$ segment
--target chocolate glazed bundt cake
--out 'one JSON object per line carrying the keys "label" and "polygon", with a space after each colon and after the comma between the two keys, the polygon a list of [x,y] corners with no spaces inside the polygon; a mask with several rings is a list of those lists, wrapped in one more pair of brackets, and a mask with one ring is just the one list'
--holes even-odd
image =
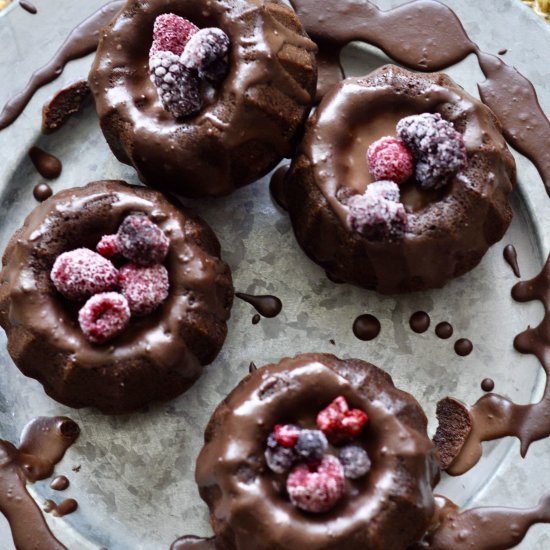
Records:
{"label": "chocolate glazed bundt cake", "polygon": [[185,196],[222,196],[265,175],[284,157],[290,157],[293,138],[307,116],[315,93],[316,79],[315,45],[306,35],[292,9],[279,0],[214,0],[207,2],[196,0],[129,0],[126,6],[103,32],[89,79],[103,131],[109,145],[119,160],[135,167],[142,181],[153,187]]}
{"label": "chocolate glazed bundt cake", "polygon": [[229,268],[220,258],[220,246],[214,234],[203,221],[168,201],[159,192],[117,181],[103,181],[59,192],[35,208],[11,239],[4,254],[0,290],[0,323],[8,336],[8,350],[15,363],[25,375],[37,379],[52,398],[71,407],[94,406],[107,413],[124,413],[138,409],[152,401],[173,398],[188,389],[199,376],[203,366],[213,361],[225,340],[233,297],[233,287]]}
{"label": "chocolate glazed bundt cake", "polygon": [[325,269],[333,278],[384,293],[399,293],[442,287],[449,279],[462,275],[476,266],[491,245],[502,238],[512,219],[509,196],[515,184],[515,163],[500,132],[500,124],[490,109],[471,96],[444,74],[419,74],[388,65],[363,78],[348,78],[326,96],[308,123],[305,137],[283,185],[283,202],[287,205],[297,239],[308,256]]}
{"label": "chocolate glazed bundt cake", "polygon": [[435,449],[426,432],[427,420],[418,402],[410,395],[395,388],[390,375],[370,364],[356,359],[342,360],[328,354],[304,354],[256,370],[243,380],[216,409],[205,432],[205,444],[197,460],[196,478],[201,496],[209,506],[211,523],[216,536],[215,547],[220,550],[403,550],[420,538],[430,523],[434,510],[432,488],[438,479],[439,471]]}

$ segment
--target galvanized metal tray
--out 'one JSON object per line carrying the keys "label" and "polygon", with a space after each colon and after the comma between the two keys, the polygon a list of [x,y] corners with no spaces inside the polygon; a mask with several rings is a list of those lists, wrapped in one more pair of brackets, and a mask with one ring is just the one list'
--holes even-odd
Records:
{"label": "galvanized metal tray", "polygon": [[[513,243],[518,250],[523,277],[536,275],[550,249],[550,204],[537,173],[529,162],[517,155],[520,185],[514,197],[515,220],[503,241],[492,248],[477,269],[440,290],[399,297],[384,297],[345,285],[335,285],[298,249],[288,218],[271,203],[267,177],[225,199],[190,203],[216,230],[239,291],[277,294],[285,305],[280,316],[251,325],[251,306],[239,301],[234,306],[228,338],[221,355],[189,392],[168,404],[152,406],[147,412],[121,417],[107,417],[93,410],[69,410],[46,397],[38,383],[21,375],[5,350],[5,334],[0,335],[0,438],[16,441],[23,425],[33,416],[65,414],[79,422],[83,434],[55,471],[69,476],[72,484],[63,496],[77,498],[79,511],[62,519],[47,517],[54,532],[70,549],[148,550],[165,549],[181,534],[208,535],[207,509],[198,496],[194,480],[194,462],[202,443],[203,428],[217,404],[248,371],[250,360],[259,365],[299,352],[321,351],[367,359],[390,372],[398,386],[415,394],[427,412],[433,433],[435,402],[449,394],[472,404],[481,394],[479,384],[487,375],[495,379],[496,391],[524,403],[539,399],[545,377],[535,358],[517,354],[512,347],[513,336],[541,319],[540,305],[514,303],[509,294],[516,279],[502,258],[503,245]],[[116,162],[105,143],[92,108],[77,116],[54,136],[40,136],[40,108],[63,84],[87,75],[91,57],[70,64],[60,79],[40,91],[17,122],[0,134],[0,249],[35,204],[31,189],[42,180],[29,162],[26,151],[35,144],[61,157],[65,168],[53,186],[55,191],[98,179],[119,178],[138,183],[133,170]],[[535,84],[544,110],[550,114],[550,80],[548,76],[549,27],[517,0],[445,0],[461,18],[469,34],[484,50],[495,53],[507,47],[506,61],[517,66]],[[520,459],[518,442],[508,439],[487,444],[483,460],[464,477],[443,479],[439,490],[464,505],[499,504],[522,507],[534,505],[545,490],[550,489],[550,471],[547,466],[550,441],[535,442],[525,460]],[[0,105],[24,84],[32,71],[50,58],[72,27],[104,2],[100,0],[48,2],[37,0],[38,15],[31,15],[14,4],[0,18]],[[353,46],[344,51],[348,74],[364,74],[388,61],[377,49]],[[454,354],[452,342],[438,339],[432,329],[439,320],[453,323],[456,338],[469,337],[476,347],[471,355],[463,359]],[[350,330],[356,315],[371,312],[383,322],[381,336],[369,343],[358,341]],[[476,96],[476,83],[484,80],[474,59],[467,59],[447,72]],[[519,548],[541,549],[550,547],[550,527],[536,526]],[[418,309],[429,311],[433,326],[423,335],[413,334],[408,325],[409,316]],[[40,504],[47,498],[60,498],[42,481],[30,489]],[[13,549],[7,523],[0,515],[0,549]],[[403,3],[379,0],[383,8]]]}

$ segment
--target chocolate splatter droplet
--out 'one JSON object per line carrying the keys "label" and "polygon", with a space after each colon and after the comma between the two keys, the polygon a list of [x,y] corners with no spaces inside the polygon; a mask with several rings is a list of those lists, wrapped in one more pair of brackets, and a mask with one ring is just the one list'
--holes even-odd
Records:
{"label": "chocolate splatter droplet", "polygon": [[53,155],[37,147],[32,147],[29,152],[29,156],[39,174],[46,179],[54,179],[58,177],[62,170],[62,165],[60,160]]}
{"label": "chocolate splatter droplet", "polygon": [[379,320],[374,316],[370,314],[363,314],[355,319],[353,326],[353,334],[359,339],[363,341],[369,341],[377,337],[381,330],[381,326]]}
{"label": "chocolate splatter droplet", "polygon": [[454,347],[455,351],[458,355],[463,357],[468,355],[472,352],[473,348],[472,342],[469,339],[463,338],[456,341]]}
{"label": "chocolate splatter droplet", "polygon": [[50,484],[50,488],[57,491],[62,491],[66,490],[69,486],[70,482],[66,476],[61,475],[56,477],[55,477]]}
{"label": "chocolate splatter droplet", "polygon": [[258,295],[258,296],[237,292],[235,295],[242,300],[252,305],[259,314],[267,318],[272,318],[277,316],[282,311],[282,303],[280,299],[271,295]]}
{"label": "chocolate splatter droplet", "polygon": [[490,378],[485,378],[481,383],[481,389],[486,392],[492,392],[494,389],[495,385],[494,381]]}
{"label": "chocolate splatter droplet", "polygon": [[518,262],[517,251],[513,245],[509,244],[504,248],[503,252],[503,256],[505,260],[510,266],[514,272],[515,276],[519,278],[521,276],[519,267]]}
{"label": "chocolate splatter droplet", "polygon": [[261,319],[261,316],[259,314],[255,314],[252,319],[252,324],[255,325],[259,323]]}
{"label": "chocolate splatter droplet", "polygon": [[409,324],[412,330],[417,333],[423,333],[427,331],[430,325],[430,317],[426,312],[422,311],[416,311],[410,318]]}
{"label": "chocolate splatter droplet", "polygon": [[254,362],[250,362],[249,369],[249,373],[252,373],[256,371],[257,369],[257,367],[255,363]]}
{"label": "chocolate splatter droplet", "polygon": [[36,14],[37,12],[37,8],[32,3],[27,0],[19,0],[19,4],[23,9],[32,14]]}
{"label": "chocolate splatter droplet", "polygon": [[184,536],[179,538],[171,545],[170,550],[216,550],[215,538],[207,538],[192,536]]}
{"label": "chocolate splatter droplet", "polygon": [[52,189],[48,184],[44,183],[40,183],[35,186],[33,190],[33,196],[38,202],[42,202],[49,198],[53,193]]}
{"label": "chocolate splatter droplet", "polygon": [[336,345],[336,343],[334,339],[330,339],[329,341],[332,345]]}
{"label": "chocolate splatter droplet", "polygon": [[508,49],[504,48],[502,50],[501,48],[498,52],[499,55],[505,55],[508,51]]}
{"label": "chocolate splatter droplet", "polygon": [[453,334],[454,330],[451,324],[447,322],[441,322],[436,326],[435,331],[436,335],[440,338],[442,339],[446,339],[450,338]]}

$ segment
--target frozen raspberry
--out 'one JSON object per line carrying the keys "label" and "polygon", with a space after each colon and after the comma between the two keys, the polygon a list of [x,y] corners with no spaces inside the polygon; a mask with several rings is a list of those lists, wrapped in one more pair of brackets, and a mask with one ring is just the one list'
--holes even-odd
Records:
{"label": "frozen raspberry", "polygon": [[219,76],[222,71],[221,63],[225,63],[225,59],[229,50],[230,42],[229,38],[223,30],[214,27],[202,29],[192,36],[185,47],[180,59],[182,64],[189,69],[197,71],[200,78],[205,78]]}
{"label": "frozen raspberry", "polygon": [[339,459],[344,469],[345,477],[352,479],[357,479],[367,474],[371,467],[371,462],[366,451],[362,448],[356,445],[347,445],[340,450],[339,455]]}
{"label": "frozen raspberry", "polygon": [[415,115],[404,118],[397,125],[397,131],[402,140],[406,143],[411,150],[416,161],[415,177],[420,186],[424,189],[437,189],[447,184],[452,176],[467,165],[467,152],[462,134],[455,129],[452,123],[443,119],[439,113],[426,113],[419,115]]}
{"label": "frozen raspberry", "polygon": [[390,180],[398,184],[400,184],[408,180],[414,174],[414,162],[412,153],[403,141],[389,136],[380,139],[369,146],[367,155],[368,159],[369,171],[376,180]]}
{"label": "frozen raspberry", "polygon": [[297,460],[297,456],[293,448],[289,447],[285,447],[277,443],[274,432],[269,437],[267,443],[267,447],[264,453],[267,465],[274,473],[281,474],[288,472]]}
{"label": "frozen raspberry", "polygon": [[109,292],[95,295],[88,300],[79,312],[78,318],[81,329],[88,340],[93,343],[103,343],[113,338],[122,332],[129,323],[131,315],[127,300],[123,295],[115,292]]}
{"label": "frozen raspberry", "polygon": [[364,194],[352,196],[346,203],[349,209],[348,218],[348,223],[352,230],[359,232],[370,241],[397,240],[402,237],[406,229],[408,221],[407,214],[403,204],[399,202],[399,190],[397,184],[390,182],[374,182],[368,186]]}
{"label": "frozen raspberry", "polygon": [[170,242],[168,238],[161,229],[146,216],[141,214],[132,214],[126,217],[119,228],[117,235],[121,253],[127,259],[140,265],[150,265],[161,263],[165,258],[168,252]]}
{"label": "frozen raspberry", "polygon": [[299,457],[309,463],[315,462],[321,460],[328,447],[328,442],[326,437],[321,430],[302,430],[299,435],[298,439],[295,446],[295,450]]}
{"label": "frozen raspberry", "polygon": [[316,421],[318,427],[326,436],[331,443],[338,445],[346,442],[360,435],[368,421],[368,417],[365,412],[358,409],[350,409],[345,397],[339,396],[318,414]]}
{"label": "frozen raspberry", "polygon": [[192,115],[201,109],[202,103],[200,92],[200,83],[198,77],[181,64],[177,55],[167,51],[160,51],[150,55],[149,68],[151,79],[155,85],[163,106],[173,117],[177,119]]}
{"label": "frozen raspberry", "polygon": [[115,233],[114,235],[107,235],[103,236],[96,246],[96,251],[102,256],[109,259],[115,256],[120,253],[120,250],[118,241],[118,237]]}
{"label": "frozen raspberry", "polygon": [[191,36],[197,32],[199,28],[186,19],[171,13],[167,13],[157,17],[154,24],[153,35],[153,43],[150,51],[150,55],[155,54],[160,51],[167,51],[180,56]]}
{"label": "frozen raspberry", "polygon": [[287,490],[292,504],[302,510],[313,513],[326,513],[334,507],[344,494],[344,473],[342,465],[336,457],[329,455],[325,455],[317,466],[313,468],[305,464],[298,464],[289,475],[287,481]]}
{"label": "frozen raspberry", "polygon": [[164,265],[158,264],[151,266],[140,266],[136,264],[130,263],[120,268],[119,273],[119,281],[121,292],[127,299],[132,315],[140,316],[148,315],[158,307],[167,298],[169,290],[169,284],[168,273]]}
{"label": "frozen raspberry", "polygon": [[50,276],[57,290],[65,297],[72,300],[85,300],[95,294],[116,289],[118,285],[118,272],[111,262],[95,252],[85,248],[81,248],[72,251],[63,253],[55,260]]}
{"label": "frozen raspberry", "polygon": [[301,428],[295,425],[289,424],[284,425],[280,424],[275,426],[274,431],[274,437],[278,444],[284,447],[293,447],[296,443],[300,434]]}

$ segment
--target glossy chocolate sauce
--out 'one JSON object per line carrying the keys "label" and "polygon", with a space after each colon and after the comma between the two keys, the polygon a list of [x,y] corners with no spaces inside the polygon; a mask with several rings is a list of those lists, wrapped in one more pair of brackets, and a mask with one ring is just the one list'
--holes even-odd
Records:
{"label": "glossy chocolate sauce", "polygon": [[269,187],[271,196],[277,205],[283,210],[287,210],[287,206],[286,201],[284,194],[283,188],[285,177],[289,169],[290,165],[286,164],[278,168],[273,174],[271,178]]}
{"label": "glossy chocolate sauce", "polygon": [[494,390],[495,384],[493,379],[489,378],[485,378],[481,383],[481,389],[486,392],[491,392]]}
{"label": "glossy chocolate sauce", "polygon": [[70,481],[69,480],[66,476],[61,475],[56,477],[55,477],[50,484],[50,488],[57,491],[63,491],[67,489],[70,485]]}
{"label": "glossy chocolate sauce", "polygon": [[27,0],[19,0],[19,5],[26,11],[32,14],[37,14],[37,10],[36,6]]}
{"label": "glossy chocolate sauce", "polygon": [[[378,47],[396,61],[410,68],[421,71],[435,71],[445,69],[473,53],[477,55],[480,66],[487,80],[479,85],[481,100],[493,110],[502,124],[504,135],[510,144],[534,163],[542,177],[546,190],[550,195],[550,149],[547,145],[550,141],[550,122],[540,107],[535,89],[530,82],[515,69],[507,65],[497,57],[483,52],[470,40],[455,13],[448,7],[433,0],[419,0],[385,11],[380,10],[368,0],[343,0],[324,2],[320,11],[317,0],[291,0],[307,32],[319,45],[325,67],[320,73],[319,89],[326,87],[322,80],[328,73],[334,80],[334,74],[342,73],[339,63],[339,53],[344,46],[355,40],[365,41]],[[330,62],[337,65],[330,68]]]}
{"label": "glossy chocolate sauce", "polygon": [[435,328],[435,332],[438,337],[442,339],[446,339],[450,338],[453,334],[454,330],[451,324],[447,322],[439,322]]}
{"label": "glossy chocolate sauce", "polygon": [[78,502],[74,499],[70,498],[62,501],[61,503],[57,504],[52,500],[49,499],[45,501],[45,504],[43,509],[46,513],[50,513],[57,517],[62,517],[74,513],[78,508]]}
{"label": "glossy chocolate sauce", "polygon": [[255,363],[254,362],[250,362],[249,367],[249,373],[251,373],[257,370],[257,367]]}
{"label": "glossy chocolate sauce", "polygon": [[505,260],[511,267],[516,277],[521,277],[521,275],[518,262],[518,258],[516,249],[513,245],[509,244],[504,248],[503,252],[503,256]]}
{"label": "glossy chocolate sauce", "polygon": [[550,412],[550,256],[541,273],[531,280],[517,283],[512,290],[512,296],[517,302],[540,301],[544,306],[545,315],[540,324],[534,328],[530,327],[515,337],[514,346],[517,351],[524,354],[533,354],[538,358],[547,376],[546,384],[542,399],[538,403],[523,405],[517,404],[505,397],[493,393],[483,396],[469,409],[473,420],[473,428],[460,453],[447,471],[453,475],[463,474],[478,462],[482,453],[481,442],[509,436],[517,437],[521,443],[521,455],[525,456],[531,443],[550,436],[550,425],[548,421]]}
{"label": "glossy chocolate sauce", "polygon": [[38,202],[42,202],[49,198],[53,193],[52,188],[46,183],[41,183],[36,185],[33,189],[33,196]]}
{"label": "glossy chocolate sauce", "polygon": [[277,316],[282,311],[282,303],[280,299],[275,296],[269,295],[252,295],[238,292],[234,295],[253,306],[260,315],[267,318],[272,318]]}
{"label": "glossy chocolate sauce", "polygon": [[70,61],[84,56],[92,52],[97,48],[100,30],[111,20],[125,3],[124,0],[115,0],[108,3],[81,23],[71,32],[66,40],[51,60],[41,68],[34,72],[26,87],[12,98],[4,107],[0,115],[0,130],[4,129],[17,119],[38,89],[54,80],[61,75],[66,64]]}
{"label": "glossy chocolate sauce", "polygon": [[184,536],[173,542],[169,550],[216,550],[215,538],[207,538],[192,536]]}
{"label": "glossy chocolate sauce", "polygon": [[65,546],[56,539],[47,526],[38,506],[26,490],[26,483],[45,479],[51,476],[55,466],[63,457],[66,451],[78,438],[80,431],[76,423],[65,417],[39,417],[34,419],[24,427],[18,448],[6,441],[0,440],[0,511],[9,522],[14,542],[18,550],[66,550]]}
{"label": "glossy chocolate sauce", "polygon": [[505,55],[508,51],[508,49],[504,48],[502,49],[501,49],[497,52],[499,56],[500,55]]}
{"label": "glossy chocolate sauce", "polygon": [[62,168],[62,163],[57,157],[49,153],[38,147],[34,146],[29,150],[29,157],[39,174],[46,179],[50,180],[56,178],[61,174]]}
{"label": "glossy chocolate sauce", "polygon": [[411,316],[409,321],[410,327],[413,331],[420,334],[425,332],[428,330],[431,321],[429,316],[426,312],[422,311],[417,311]]}
{"label": "glossy chocolate sauce", "polygon": [[252,318],[252,324],[254,325],[258,324],[261,320],[261,318],[260,314],[255,314]]}
{"label": "glossy chocolate sauce", "polygon": [[471,341],[465,338],[461,338],[455,342],[454,349],[456,354],[462,357],[468,356],[473,350],[473,345]]}
{"label": "glossy chocolate sauce", "polygon": [[379,320],[374,316],[370,314],[363,314],[356,318],[353,324],[353,333],[359,340],[368,341],[375,339],[379,334],[381,330],[381,325]]}

